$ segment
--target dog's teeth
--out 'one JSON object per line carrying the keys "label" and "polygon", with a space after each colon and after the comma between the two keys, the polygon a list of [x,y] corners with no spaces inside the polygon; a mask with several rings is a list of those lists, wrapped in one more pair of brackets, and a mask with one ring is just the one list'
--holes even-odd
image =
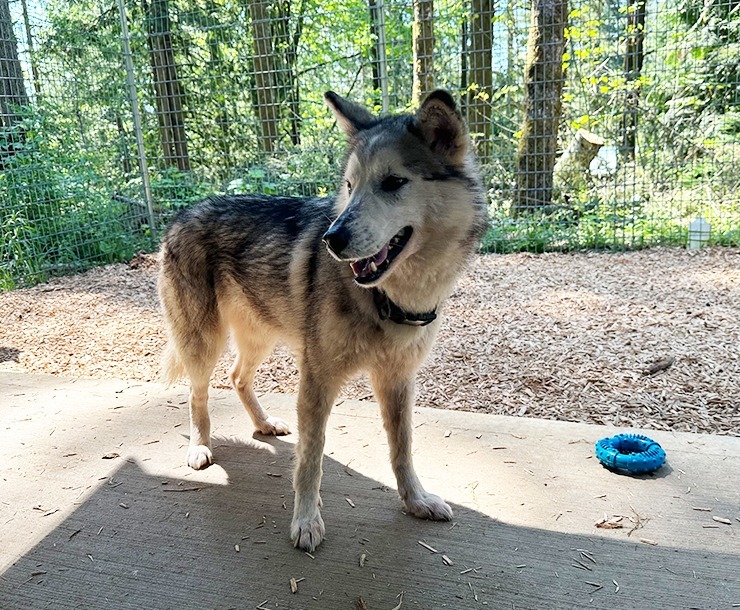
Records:
{"label": "dog's teeth", "polygon": [[377,271],[377,267],[376,263],[371,261],[369,264],[369,268],[372,273],[378,272]]}

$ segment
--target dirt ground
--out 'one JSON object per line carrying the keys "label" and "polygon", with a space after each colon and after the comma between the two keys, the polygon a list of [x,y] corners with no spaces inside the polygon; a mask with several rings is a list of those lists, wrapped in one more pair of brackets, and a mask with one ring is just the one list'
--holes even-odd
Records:
{"label": "dirt ground", "polygon": [[[418,377],[417,404],[423,406],[667,430],[717,433],[740,436],[740,249],[710,249],[695,253],[672,248],[637,252],[611,253],[485,255],[478,257],[446,307],[444,321],[437,344]],[[152,256],[140,256],[129,264],[112,265],[74,276],[55,279],[38,287],[0,294],[0,370],[26,370],[67,376],[157,380],[159,358],[165,337],[155,289],[156,262]],[[262,366],[257,382],[257,391],[297,392],[298,376],[292,356],[281,347]],[[365,378],[360,377],[346,387],[343,396],[368,400],[372,396]],[[219,363],[211,383],[217,387],[228,386],[228,353]]]}

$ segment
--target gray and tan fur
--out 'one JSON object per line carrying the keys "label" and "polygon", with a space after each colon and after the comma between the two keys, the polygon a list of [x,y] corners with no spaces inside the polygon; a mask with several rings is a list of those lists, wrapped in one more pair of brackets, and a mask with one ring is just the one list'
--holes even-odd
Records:
{"label": "gray and tan fur", "polygon": [[[449,295],[486,228],[486,202],[467,132],[449,94],[440,90],[429,95],[417,113],[380,118],[329,91],[327,102],[348,138],[349,149],[342,181],[334,198],[300,198],[236,196],[210,198],[177,215],[163,241],[159,289],[170,338],[164,357],[165,376],[170,382],[186,374],[191,382],[189,404],[191,425],[187,464],[198,470],[212,463],[207,397],[210,376],[230,333],[237,352],[230,378],[256,429],[265,434],[288,434],[288,425],[264,411],[252,388],[256,368],[279,341],[287,343],[297,355],[301,376],[297,405],[299,439],[294,483],[295,499],[291,536],[296,546],[312,552],[324,536],[320,494],[325,429],[329,413],[343,382],[359,371],[368,371],[382,413],[399,492],[407,511],[420,518],[451,519],[452,511],[442,499],[423,490],[411,461],[411,420],[415,373],[428,353],[439,328],[440,317],[423,326],[413,316],[438,311]],[[379,312],[386,301],[409,316],[411,323],[388,319]]]}

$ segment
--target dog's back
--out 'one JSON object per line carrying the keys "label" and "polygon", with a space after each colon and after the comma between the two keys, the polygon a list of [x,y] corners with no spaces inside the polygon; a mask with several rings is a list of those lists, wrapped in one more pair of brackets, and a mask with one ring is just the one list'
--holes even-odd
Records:
{"label": "dog's back", "polygon": [[183,358],[211,360],[222,350],[228,313],[256,316],[258,324],[278,334],[295,335],[295,330],[285,320],[298,319],[302,316],[302,278],[298,277],[309,263],[313,253],[321,249],[321,236],[332,221],[331,199],[297,198],[236,195],[210,198],[178,214],[173,221],[162,243],[159,289],[170,338],[164,355],[163,376],[170,383],[189,373],[184,367]]}

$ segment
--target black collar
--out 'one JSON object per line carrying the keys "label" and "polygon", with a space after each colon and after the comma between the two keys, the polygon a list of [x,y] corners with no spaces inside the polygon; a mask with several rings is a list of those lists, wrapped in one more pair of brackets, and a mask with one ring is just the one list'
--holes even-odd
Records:
{"label": "black collar", "polygon": [[386,294],[373,287],[373,298],[381,320],[390,320],[395,323],[416,326],[426,326],[436,319],[436,309],[430,312],[422,313],[411,313],[404,310],[391,300]]}

